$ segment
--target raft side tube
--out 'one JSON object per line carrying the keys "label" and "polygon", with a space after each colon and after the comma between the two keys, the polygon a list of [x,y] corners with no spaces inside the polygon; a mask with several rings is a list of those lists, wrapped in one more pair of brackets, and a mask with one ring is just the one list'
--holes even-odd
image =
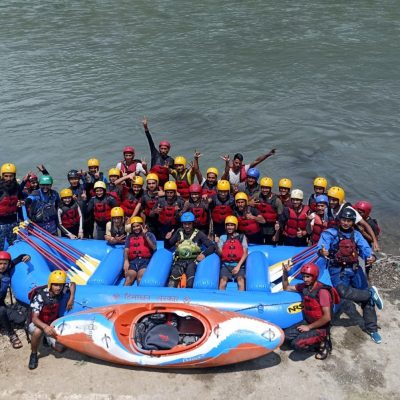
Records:
{"label": "raft side tube", "polygon": [[270,290],[269,268],[269,263],[264,253],[260,251],[254,251],[248,255],[246,262],[246,291],[258,291],[269,292]]}
{"label": "raft side tube", "polygon": [[163,248],[158,248],[152,256],[151,260],[141,280],[140,285],[142,287],[165,287],[170,273],[173,256],[171,252]]}
{"label": "raft side tube", "polygon": [[102,258],[100,263],[87,282],[88,285],[112,285],[116,283],[121,274],[123,269],[124,253],[124,248],[121,246],[116,246],[114,247],[110,246],[110,251]]}
{"label": "raft side tube", "polygon": [[211,254],[199,263],[197,267],[196,272],[193,288],[196,289],[218,289],[219,284],[220,266],[220,257],[216,254]]}

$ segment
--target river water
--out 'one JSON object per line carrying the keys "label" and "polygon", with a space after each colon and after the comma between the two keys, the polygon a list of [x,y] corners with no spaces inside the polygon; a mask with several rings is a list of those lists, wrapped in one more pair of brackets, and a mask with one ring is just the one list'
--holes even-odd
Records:
{"label": "river water", "polygon": [[20,176],[39,163],[44,163],[55,177],[58,190],[66,184],[66,170],[84,168],[87,158],[98,157],[105,172],[120,159],[122,146],[129,144],[136,147],[138,157],[150,158],[141,123],[146,114],[155,140],[168,139],[173,143],[172,156],[181,154],[190,158],[196,148],[204,154],[200,161],[203,169],[214,164],[222,170],[220,155],[242,151],[249,162],[274,147],[278,154],[261,165],[262,174],[275,178],[289,177],[308,194],[312,189],[312,179],[318,175],[326,176],[330,184],[344,186],[348,200],[369,199],[374,205],[374,214],[383,228],[383,251],[399,251],[398,215],[400,127],[400,1],[391,1],[265,0],[233,1],[135,0],[29,1],[3,0],[0,5],[0,78],[1,84],[0,143],[0,162],[16,162]]}

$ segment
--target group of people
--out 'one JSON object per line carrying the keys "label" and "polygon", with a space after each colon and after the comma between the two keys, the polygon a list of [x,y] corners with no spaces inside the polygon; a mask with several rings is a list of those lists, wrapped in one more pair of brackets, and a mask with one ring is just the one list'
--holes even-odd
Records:
{"label": "group of people", "polygon": [[[279,179],[277,194],[273,192],[274,182],[270,177],[261,175],[257,165],[275,154],[275,149],[265,153],[249,164],[244,163],[241,153],[235,154],[232,161],[228,155],[222,156],[225,166],[221,177],[217,168],[209,166],[204,177],[199,164],[201,154],[196,151],[190,164],[184,156],[170,157],[170,142],[161,141],[157,149],[148,127],[148,121],[144,118],[143,127],[151,151],[151,166],[135,158],[135,148],[127,145],[123,150],[123,158],[105,174],[100,169],[100,161],[94,158],[88,160],[87,170],[72,169],[67,174],[68,185],[59,192],[53,189],[53,178],[42,164],[38,168],[42,174],[38,176],[30,171],[18,182],[16,166],[11,163],[2,164],[0,175],[0,251],[15,240],[13,229],[21,219],[28,218],[52,234],[74,239],[91,238],[107,240],[109,245],[125,245],[123,269],[126,285],[132,285],[136,279],[139,283],[157,245],[157,240],[163,240],[165,248],[174,250],[174,260],[167,286],[181,286],[192,288],[197,264],[209,254],[216,253],[221,257],[220,289],[225,290],[228,280],[236,280],[239,290],[245,290],[245,269],[249,243],[298,246],[317,245],[321,256],[328,259],[332,282],[339,296],[362,303],[367,330],[376,342],[380,342],[372,298],[377,297],[377,289],[368,289],[368,281],[363,274],[365,267],[367,274],[375,258],[371,248],[379,251],[378,238],[380,230],[376,220],[371,217],[372,204],[364,200],[352,205],[345,200],[345,191],[339,186],[329,187],[325,177],[317,177],[313,183],[313,193],[306,202],[302,190],[295,188],[289,178]],[[303,287],[284,285],[286,290],[310,291],[318,276],[314,267],[311,280]],[[7,285],[6,279],[13,262],[7,258],[7,268],[1,273],[2,296]],[[327,313],[323,312],[323,322],[310,324],[312,329],[319,329],[328,323]],[[322,309],[326,309],[328,296],[321,287],[317,298],[322,298]],[[13,332],[9,330],[11,343],[19,345]],[[294,330],[304,334],[304,324]],[[50,329],[37,323],[42,332]],[[46,289],[51,292],[51,281]],[[365,260],[360,267],[359,259]]]}

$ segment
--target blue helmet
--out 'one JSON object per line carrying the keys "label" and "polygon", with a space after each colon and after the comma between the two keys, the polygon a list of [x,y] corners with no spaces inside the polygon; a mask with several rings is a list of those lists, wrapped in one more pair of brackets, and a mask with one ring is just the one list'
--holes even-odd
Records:
{"label": "blue helmet", "polygon": [[319,195],[315,197],[315,202],[318,203],[326,203],[327,205],[329,204],[328,197],[327,195]]}
{"label": "blue helmet", "polygon": [[184,212],[181,217],[181,221],[182,223],[187,222],[194,222],[195,220],[195,215],[191,212]]}
{"label": "blue helmet", "polygon": [[251,177],[257,180],[259,179],[260,175],[260,173],[258,169],[256,168],[249,168],[247,172],[247,177]]}

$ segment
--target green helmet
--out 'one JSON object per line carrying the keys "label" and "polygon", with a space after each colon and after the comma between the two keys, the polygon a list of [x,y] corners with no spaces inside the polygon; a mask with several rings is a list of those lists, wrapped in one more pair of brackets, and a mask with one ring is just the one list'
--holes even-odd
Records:
{"label": "green helmet", "polygon": [[49,175],[42,175],[39,179],[39,184],[46,185],[52,185],[53,183],[53,178]]}

